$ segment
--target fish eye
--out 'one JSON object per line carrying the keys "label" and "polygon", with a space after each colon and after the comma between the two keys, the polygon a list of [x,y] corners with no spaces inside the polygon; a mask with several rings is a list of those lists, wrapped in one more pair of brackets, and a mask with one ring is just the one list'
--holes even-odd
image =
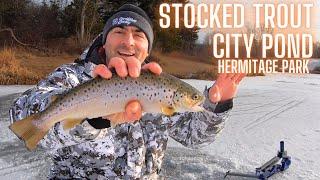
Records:
{"label": "fish eye", "polygon": [[192,97],[193,100],[198,100],[199,99],[199,95],[198,94],[194,94]]}

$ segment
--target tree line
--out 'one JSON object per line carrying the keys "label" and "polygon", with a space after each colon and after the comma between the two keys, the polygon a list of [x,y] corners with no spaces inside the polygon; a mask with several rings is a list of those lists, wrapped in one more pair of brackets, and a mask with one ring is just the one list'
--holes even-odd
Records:
{"label": "tree line", "polygon": [[48,47],[51,42],[57,42],[58,40],[72,38],[75,40],[74,47],[83,48],[89,44],[93,38],[101,32],[107,19],[123,4],[128,3],[137,5],[146,11],[153,23],[155,38],[154,47],[163,52],[180,51],[190,54],[195,47],[198,36],[198,28],[189,29],[185,28],[181,28],[161,29],[158,23],[158,8],[161,3],[188,3],[189,0],[117,0],[48,0],[40,2],[33,0],[0,0],[0,46],[17,45],[28,45],[32,47]]}

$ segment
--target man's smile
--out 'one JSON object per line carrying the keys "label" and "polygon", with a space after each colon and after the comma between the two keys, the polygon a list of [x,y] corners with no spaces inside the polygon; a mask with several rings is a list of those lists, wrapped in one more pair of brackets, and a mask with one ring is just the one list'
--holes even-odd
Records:
{"label": "man's smile", "polygon": [[120,56],[124,56],[128,57],[136,55],[134,54],[136,53],[125,51],[117,51]]}

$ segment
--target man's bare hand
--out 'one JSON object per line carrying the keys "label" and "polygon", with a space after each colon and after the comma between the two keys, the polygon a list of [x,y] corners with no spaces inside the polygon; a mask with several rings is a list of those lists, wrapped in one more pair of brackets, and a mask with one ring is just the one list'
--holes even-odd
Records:
{"label": "man's bare hand", "polygon": [[[141,67],[141,65],[140,61],[133,58],[126,60],[126,61],[121,58],[117,57],[115,57],[110,60],[108,67],[106,65],[102,64],[96,66],[93,72],[93,77],[100,76],[109,80],[112,76],[110,69],[113,68],[115,69],[117,74],[121,77],[125,77],[129,75],[131,77],[135,78],[139,77],[142,68],[143,69],[148,70],[155,74],[160,75],[162,71],[162,69],[158,63],[152,62],[148,63]],[[125,108],[125,112],[110,115],[106,117],[103,117],[115,123],[133,122],[140,119],[142,115],[142,109],[141,105],[138,100],[134,100],[129,102],[128,102]]]}
{"label": "man's bare hand", "polygon": [[107,68],[107,66],[103,64],[100,64],[96,66],[93,72],[93,77],[100,76],[104,78],[108,79],[112,77],[112,74],[110,69],[114,68],[115,69],[117,74],[121,77],[125,77],[129,75],[129,76],[134,78],[139,77],[141,70],[141,69],[148,70],[155,74],[160,75],[162,71],[162,69],[159,64],[155,62],[151,62],[141,67],[141,65],[140,61],[134,59],[130,59],[126,61],[125,62],[122,58],[116,57],[113,58],[112,57],[109,64]]}
{"label": "man's bare hand", "polygon": [[235,74],[229,73],[231,74],[221,73],[223,74],[219,74],[217,79],[213,86],[210,88],[209,93],[209,97],[211,101],[215,103],[227,100],[232,98],[235,97],[235,96],[237,92],[238,86],[241,81],[245,76],[247,74]]}
{"label": "man's bare hand", "polygon": [[107,119],[116,124],[130,122],[134,122],[140,119],[142,115],[142,109],[140,104],[139,101],[135,100],[128,102],[125,108],[125,112],[118,113],[106,116],[107,117],[103,117],[103,118]]}

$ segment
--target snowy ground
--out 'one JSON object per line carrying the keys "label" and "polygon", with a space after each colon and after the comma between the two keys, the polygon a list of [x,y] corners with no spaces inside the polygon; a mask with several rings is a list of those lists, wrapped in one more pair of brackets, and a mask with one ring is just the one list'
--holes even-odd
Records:
{"label": "snowy ground", "polygon": [[[223,179],[224,173],[229,170],[240,172],[253,172],[255,168],[261,165],[275,155],[279,147],[279,141],[284,140],[287,151],[292,158],[292,166],[285,172],[274,176],[270,179],[278,180],[283,179],[289,180],[296,179],[311,180],[320,179],[320,165],[319,161],[320,141],[320,75],[270,75],[263,77],[248,77],[242,83],[230,117],[223,131],[214,143],[199,150],[193,150],[187,149],[171,140],[169,144],[163,167],[163,173],[169,179]],[[48,158],[40,151],[29,153],[18,140],[8,129],[8,109],[10,104],[16,96],[30,86],[0,86],[0,163],[0,173],[1,179],[44,179],[49,167]],[[212,85],[209,81],[187,81],[202,90],[205,85]],[[228,178],[232,180],[241,178]]]}

